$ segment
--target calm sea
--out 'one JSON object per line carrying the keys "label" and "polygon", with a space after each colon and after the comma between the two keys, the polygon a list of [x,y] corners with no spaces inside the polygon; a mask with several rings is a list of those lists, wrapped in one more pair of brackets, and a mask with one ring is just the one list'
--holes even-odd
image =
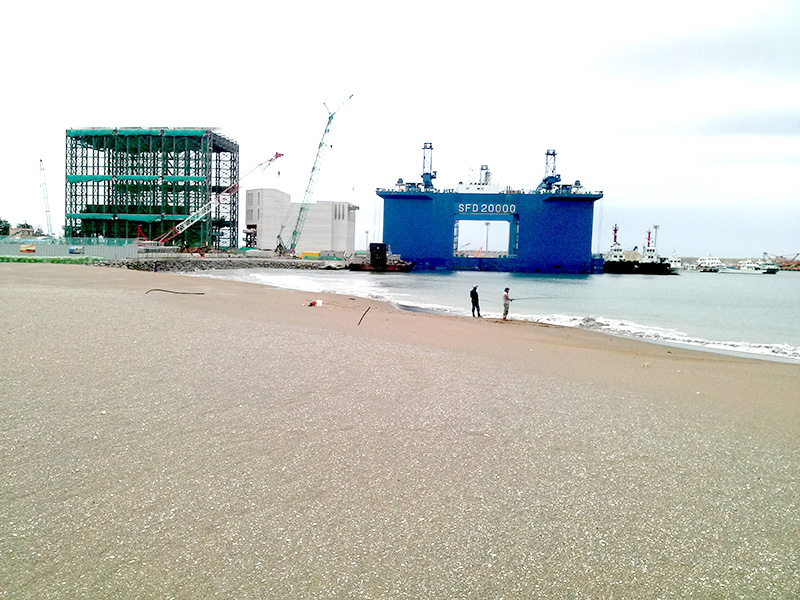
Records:
{"label": "calm sea", "polygon": [[390,302],[402,308],[431,311],[466,317],[470,316],[469,290],[478,284],[482,314],[486,317],[502,316],[502,290],[509,286],[511,297],[516,299],[511,305],[510,318],[593,330],[668,344],[800,363],[800,272],[781,271],[775,275],[685,272],[673,276],[609,275],[570,276],[473,272],[426,272],[402,274],[381,274],[340,271],[268,269],[206,271],[200,275],[318,293],[325,292],[357,296]]}

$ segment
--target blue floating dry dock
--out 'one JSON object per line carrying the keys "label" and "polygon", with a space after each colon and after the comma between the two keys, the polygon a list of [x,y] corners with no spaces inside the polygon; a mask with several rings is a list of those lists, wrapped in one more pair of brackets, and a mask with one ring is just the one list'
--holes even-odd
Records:
{"label": "blue floating dry dock", "polygon": [[[602,260],[593,259],[591,248],[593,225],[594,202],[603,197],[603,192],[584,190],[579,181],[564,185],[555,170],[555,149],[546,152],[546,175],[537,188],[531,191],[506,189],[502,191],[493,183],[487,166],[482,166],[479,183],[460,184],[454,189],[437,190],[432,185],[437,173],[431,169],[432,144],[424,144],[422,183],[405,183],[400,179],[392,189],[378,189],[376,193],[384,200],[383,241],[391,247],[392,252],[416,263],[415,269],[478,270],[507,272],[580,273],[602,272]],[[459,228],[464,221],[508,222],[508,248],[489,257],[478,252],[459,252]]]}

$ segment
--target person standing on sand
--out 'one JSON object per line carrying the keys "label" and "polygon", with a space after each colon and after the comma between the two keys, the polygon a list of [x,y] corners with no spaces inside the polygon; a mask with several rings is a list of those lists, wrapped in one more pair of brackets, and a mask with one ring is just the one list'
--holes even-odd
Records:
{"label": "person standing on sand", "polygon": [[510,303],[514,300],[509,297],[509,289],[508,287],[504,289],[503,298],[503,320],[507,320],[507,316],[509,311]]}
{"label": "person standing on sand", "polygon": [[477,317],[481,317],[479,303],[479,298],[477,290],[478,286],[477,285],[472,288],[470,294],[472,309],[472,316],[475,317],[477,312]]}

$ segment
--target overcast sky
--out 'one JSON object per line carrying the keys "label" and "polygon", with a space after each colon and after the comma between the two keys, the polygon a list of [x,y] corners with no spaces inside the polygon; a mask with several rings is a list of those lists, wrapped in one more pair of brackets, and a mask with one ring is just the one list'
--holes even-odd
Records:
{"label": "overcast sky", "polygon": [[346,200],[358,205],[356,247],[380,239],[380,201],[373,192],[398,180],[420,181],[423,143],[431,142],[439,189],[476,177],[481,164],[487,164],[501,187],[534,189],[545,173],[545,150],[555,148],[562,178],[606,193],[596,208],[594,250],[607,250],[614,222],[619,224],[622,246],[642,245],[648,227],[658,224],[661,254],[741,256],[800,253],[800,3],[795,0],[642,2],[581,0],[494,2],[214,2],[141,1],[133,4],[79,1],[68,3],[19,3],[0,36],[6,117],[0,164],[5,185],[0,201],[0,218],[46,227],[38,162],[44,160],[52,223],[58,232],[64,221],[64,130],[83,127],[213,127],[239,143],[242,174],[279,151],[286,155],[265,172],[253,173],[242,182],[243,188],[276,187],[302,200],[328,113],[352,93],[353,98],[334,119],[328,152],[318,179],[314,200]]}

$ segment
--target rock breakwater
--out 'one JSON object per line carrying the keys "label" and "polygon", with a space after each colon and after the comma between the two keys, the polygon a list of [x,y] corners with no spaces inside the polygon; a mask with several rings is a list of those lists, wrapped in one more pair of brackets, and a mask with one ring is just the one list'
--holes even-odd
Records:
{"label": "rock breakwater", "polygon": [[97,261],[95,265],[154,272],[189,272],[222,269],[249,269],[266,268],[297,269],[318,269],[331,270],[346,269],[348,262],[337,260],[312,260],[285,258],[250,258],[228,257],[182,257],[180,258],[145,258]]}

